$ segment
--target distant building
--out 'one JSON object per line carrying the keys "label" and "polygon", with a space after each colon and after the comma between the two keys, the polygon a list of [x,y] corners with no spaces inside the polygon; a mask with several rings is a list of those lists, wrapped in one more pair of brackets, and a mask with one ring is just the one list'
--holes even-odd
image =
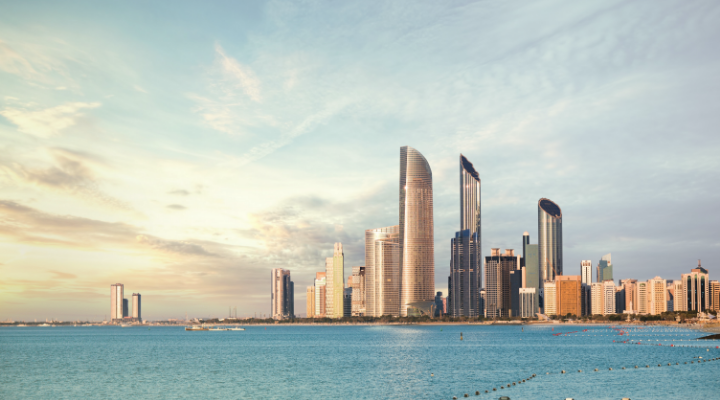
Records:
{"label": "distant building", "polygon": [[620,314],[625,312],[626,297],[626,293],[625,289],[623,285],[615,286],[615,313]]}
{"label": "distant building", "polygon": [[366,230],[365,235],[366,301],[366,315],[376,317],[387,315],[398,317],[400,313],[400,260],[399,225],[388,227]]}
{"label": "distant building", "polygon": [[445,305],[444,307],[445,302],[441,292],[437,292],[435,298],[435,317],[438,317],[444,314],[444,313]]}
{"label": "distant building", "polygon": [[523,288],[519,289],[519,295],[520,311],[519,316],[523,318],[533,318],[536,316],[537,306],[535,300],[537,297],[536,293],[536,288]]}
{"label": "distant building", "polygon": [[464,316],[471,317],[475,317],[479,316],[478,283],[479,282],[478,273],[480,272],[479,263],[477,259],[479,242],[478,241],[477,233],[471,233],[471,230],[468,229],[455,233],[455,238],[451,239],[451,256],[449,282],[450,315],[454,317]]}
{"label": "distant building", "polygon": [[557,285],[556,281],[544,281],[544,300],[544,314],[548,316],[558,315],[558,306],[557,289]]}
{"label": "distant building", "polygon": [[434,301],[435,290],[433,196],[433,189],[432,172],[429,164],[423,155],[415,149],[409,146],[403,146],[400,150],[399,219],[400,276],[400,316],[409,316],[418,315],[420,303]]}
{"label": "distant building", "polygon": [[366,315],[366,266],[357,266],[352,268],[352,284],[351,315],[354,316],[362,316]]}
{"label": "distant building", "polygon": [[590,260],[582,260],[581,263],[581,283],[586,285],[590,285],[592,282],[592,273],[591,275],[592,261]]}
{"label": "distant building", "polygon": [[592,307],[591,300],[592,298],[591,285],[581,284],[581,312],[583,316],[592,315]]}
{"label": "distant building", "polygon": [[597,269],[597,282],[603,282],[606,280],[613,280],[613,266],[611,262],[611,254],[609,253],[602,257],[598,264]]}
{"label": "distant building", "polygon": [[129,306],[128,301],[127,299],[123,299],[123,315],[122,313],[123,318],[128,317],[129,317]]}
{"label": "distant building", "polygon": [[523,288],[524,268],[513,270],[509,272],[510,286],[510,292],[511,316],[516,317],[520,315],[520,301],[519,290]]}
{"label": "distant building", "polygon": [[684,302],[682,311],[693,311],[704,312],[710,308],[710,292],[709,275],[707,270],[701,267],[700,260],[698,260],[698,267],[692,270],[687,274],[683,274],[681,279],[683,286]]}
{"label": "distant building", "polygon": [[604,315],[604,308],[605,304],[603,283],[591,283],[591,310],[592,315]]}
{"label": "distant building", "polygon": [[624,308],[623,306],[625,312],[633,314],[638,312],[637,301],[637,279],[625,279],[620,281],[621,285],[622,285],[625,292],[624,295],[625,301]]}
{"label": "distant building", "polygon": [[648,313],[652,315],[659,315],[667,311],[667,292],[666,281],[658,276],[648,281]]}
{"label": "distant building", "polygon": [[676,280],[672,282],[673,294],[673,311],[677,312],[679,311],[683,311],[683,305],[685,302],[685,297],[683,291],[683,284],[682,280]]}
{"label": "distant building", "polygon": [[720,311],[720,282],[717,280],[711,280],[710,283],[710,310],[715,311]]}
{"label": "distant building", "polygon": [[484,317],[487,317],[487,311],[485,306],[486,302],[486,294],[487,292],[484,288],[479,290],[480,294],[479,296],[480,300],[480,309],[482,312]]}
{"label": "distant building", "polygon": [[523,245],[522,264],[525,269],[524,288],[534,288],[536,289],[534,293],[535,297],[534,304],[536,308],[533,313],[536,314],[540,305],[540,302],[541,276],[539,260],[539,248],[537,244],[530,244],[530,239],[529,234],[526,230],[523,235]]}
{"label": "distant building", "polygon": [[352,314],[352,294],[353,290],[352,287],[349,287],[344,289],[344,303],[343,301],[344,312],[343,316],[346,317],[350,317]]}
{"label": "distant building", "polygon": [[326,259],[326,317],[331,318],[342,318],[344,314],[344,287],[345,283],[344,274],[344,257],[343,248],[341,243],[335,243],[333,257]]}
{"label": "distant building", "polygon": [[615,286],[614,281],[610,280],[605,280],[607,281],[602,282],[604,294],[604,315],[614,314],[616,313],[615,304]]}
{"label": "distant building", "polygon": [[294,285],[290,278],[290,271],[279,268],[271,270],[271,315],[273,319],[278,320],[294,318]]}
{"label": "distant building", "polygon": [[447,297],[443,297],[442,300],[442,312],[443,314],[447,314]]}
{"label": "distant building", "polygon": [[121,283],[118,283],[111,285],[111,311],[110,316],[111,322],[115,320],[119,320],[123,318],[123,311],[124,289],[124,285]]}
{"label": "distant building", "polygon": [[673,312],[674,310],[674,293],[675,295],[674,286],[674,281],[670,280],[668,280],[666,286],[667,300],[666,305],[667,303],[667,311],[669,312]]}
{"label": "distant building", "polygon": [[491,318],[508,317],[510,314],[510,271],[517,269],[517,260],[512,249],[508,249],[501,256],[499,247],[491,249],[491,256],[485,258],[486,287],[485,302],[486,317]]}
{"label": "distant building", "polygon": [[568,275],[566,276],[556,276],[557,304],[557,315],[564,316],[571,314],[577,317],[582,316],[582,306],[581,302],[582,298],[582,290],[581,275],[573,276]]}
{"label": "distant building", "polygon": [[639,281],[637,284],[637,295],[636,299],[637,305],[637,310],[638,314],[649,314],[648,304],[649,306],[649,299],[650,295],[649,286],[647,281]]}
{"label": "distant building", "polygon": [[315,291],[314,289],[315,296],[314,309],[315,311],[314,316],[320,318],[324,318],[326,315],[326,285],[327,281],[325,272],[316,272],[315,285]]}
{"label": "distant building", "polygon": [[133,293],[132,296],[132,301],[133,305],[132,310],[132,318],[140,322],[142,321],[141,310],[141,294],[139,293]]}
{"label": "distant building", "polygon": [[307,318],[312,318],[316,315],[315,306],[315,301],[316,295],[315,286],[308,286],[306,290],[306,301],[307,303],[306,308],[306,312]]}
{"label": "distant building", "polygon": [[545,198],[541,198],[538,203],[538,234],[539,260],[541,276],[540,282],[551,281],[555,281],[555,275],[563,275],[563,252],[562,229],[562,213],[560,208],[557,204],[550,200]]}

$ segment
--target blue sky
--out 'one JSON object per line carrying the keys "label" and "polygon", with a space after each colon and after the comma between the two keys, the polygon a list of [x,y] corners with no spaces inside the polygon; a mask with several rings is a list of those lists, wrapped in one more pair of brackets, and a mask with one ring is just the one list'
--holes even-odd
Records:
{"label": "blue sky", "polygon": [[103,318],[109,308],[109,285],[121,281],[129,293],[142,292],[145,318],[223,316],[230,305],[243,315],[269,312],[269,270],[277,266],[290,269],[296,285],[296,311],[305,312],[304,291],[338,240],[344,243],[347,274],[353,265],[363,265],[363,230],[397,224],[399,147],[407,144],[424,153],[434,171],[436,289],[446,291],[450,240],[459,225],[458,156],[463,153],[474,163],[482,178],[484,254],[494,247],[519,249],[523,230],[537,240],[537,200],[544,196],[558,203],[564,212],[564,274],[578,274],[580,261],[612,253],[616,278],[677,278],[702,259],[712,278],[720,255],[717,206],[720,202],[719,78],[720,5],[712,1],[562,2],[270,2],[186,3],[5,2],[0,19],[0,319]]}

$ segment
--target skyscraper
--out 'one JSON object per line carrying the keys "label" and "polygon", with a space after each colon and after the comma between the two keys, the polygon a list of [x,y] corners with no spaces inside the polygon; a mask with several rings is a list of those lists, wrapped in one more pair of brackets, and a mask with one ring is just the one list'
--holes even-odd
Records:
{"label": "skyscraper", "polygon": [[581,263],[581,283],[586,285],[590,285],[592,282],[592,276],[591,272],[592,262],[591,260],[582,260]]}
{"label": "skyscraper", "polygon": [[610,280],[605,280],[607,281],[602,282],[603,287],[604,301],[604,315],[612,314],[616,314],[615,303],[615,285],[614,281]]}
{"label": "skyscraper", "polygon": [[343,291],[343,317],[350,317],[352,312],[351,307],[352,309],[352,294],[353,290],[352,287],[346,287]]}
{"label": "skyscraper", "polygon": [[558,304],[557,281],[545,281],[543,290],[544,292],[544,314],[548,316],[557,315],[558,313]]}
{"label": "skyscraper", "polygon": [[601,283],[606,280],[613,280],[613,266],[611,260],[611,254],[609,253],[602,257],[598,264],[597,269],[597,281]]}
{"label": "skyscraper", "polygon": [[357,266],[352,268],[351,285],[352,291],[351,316],[362,316],[366,315],[366,266]]}
{"label": "skyscraper", "polygon": [[537,311],[537,306],[535,303],[536,296],[535,294],[536,288],[522,288],[519,290],[520,312],[520,316],[523,318],[535,318]]}
{"label": "skyscraper", "polygon": [[124,285],[121,283],[117,283],[112,285],[111,286],[111,322],[115,320],[123,318],[123,309],[124,289]]}
{"label": "skyscraper", "polygon": [[538,203],[538,232],[539,262],[541,274],[541,283],[545,281],[553,281],[556,275],[563,275],[563,255],[562,232],[562,213],[560,208],[557,204],[550,200],[545,198],[541,198]]}
{"label": "skyscraper", "polygon": [[400,242],[400,316],[409,316],[408,308],[414,303],[433,301],[435,292],[434,287],[434,241],[432,172],[427,161],[421,153],[409,146],[405,146],[400,148],[399,222]]}
{"label": "skyscraper", "polygon": [[306,314],[307,318],[312,318],[316,315],[315,308],[315,285],[311,286],[308,286],[306,290]]}
{"label": "skyscraper", "polygon": [[342,318],[344,314],[344,287],[345,283],[344,274],[344,257],[343,248],[341,243],[335,243],[333,257],[326,259],[326,275],[327,279],[326,290],[326,316],[329,318]]}
{"label": "skyscraper", "polygon": [[276,268],[271,271],[271,314],[272,318],[277,320],[294,318],[294,285],[290,278],[290,271],[280,268]]}
{"label": "skyscraper", "polygon": [[604,315],[605,305],[604,292],[604,288],[602,283],[596,283],[591,283],[591,315]]}
{"label": "skyscraper", "polygon": [[712,280],[714,281],[710,281],[710,299],[711,297],[710,305],[710,309],[714,311],[720,311],[720,282],[716,280]]}
{"label": "skyscraper", "polygon": [[625,291],[625,301],[624,310],[630,313],[637,313],[638,308],[637,307],[637,279],[625,279],[620,281]]}
{"label": "skyscraper", "polygon": [[123,299],[123,312],[122,317],[124,318],[129,316],[129,308],[128,301],[127,299]]}
{"label": "skyscraper", "polygon": [[140,321],[142,320],[141,313],[141,294],[139,293],[133,293],[132,296],[132,318],[137,320]]}
{"label": "skyscraper", "polygon": [[326,315],[326,272],[316,272],[315,285],[315,316],[323,319]]}
{"label": "skyscraper", "polygon": [[476,317],[480,315],[479,306],[479,289],[482,283],[481,272],[481,213],[480,180],[479,175],[470,162],[461,153],[459,166],[460,172],[460,231],[455,233],[455,238],[451,239],[451,256],[448,299],[450,307],[449,314],[454,317],[461,316]]}
{"label": "skyscraper", "polygon": [[510,284],[510,294],[511,312],[510,316],[515,317],[520,316],[520,290],[524,287],[523,283],[524,279],[524,267],[519,269],[511,270],[509,274]]}
{"label": "skyscraper", "polygon": [[707,270],[701,267],[700,260],[698,260],[698,267],[691,270],[690,273],[681,275],[681,279],[683,286],[684,300],[685,300],[682,311],[693,311],[704,312],[710,307],[709,274]]}
{"label": "skyscraper", "polygon": [[539,296],[541,287],[541,276],[539,264],[539,246],[536,244],[530,244],[530,239],[529,234],[526,230],[523,235],[523,252],[522,257],[525,270],[525,279],[524,288],[535,288],[534,294],[535,298],[533,304],[536,308],[532,312],[533,317],[539,310],[538,309],[540,303]]}
{"label": "skyscraper", "polygon": [[563,316],[570,314],[577,316],[575,317],[582,315],[582,306],[581,302],[582,298],[582,289],[581,276],[556,276],[558,311],[558,315]]}
{"label": "skyscraper", "polygon": [[511,306],[510,297],[510,271],[517,269],[517,260],[512,249],[508,249],[501,256],[499,248],[495,248],[491,249],[491,256],[485,257],[485,280],[486,288],[484,306],[485,304],[485,313],[487,318],[509,317]]}
{"label": "skyscraper", "polygon": [[658,276],[648,281],[648,313],[651,315],[659,315],[667,311],[667,285],[665,280]]}
{"label": "skyscraper", "polygon": [[368,316],[380,317],[384,315],[399,316],[400,310],[400,262],[399,225],[375,229],[366,230],[365,240],[366,296],[366,310]]}

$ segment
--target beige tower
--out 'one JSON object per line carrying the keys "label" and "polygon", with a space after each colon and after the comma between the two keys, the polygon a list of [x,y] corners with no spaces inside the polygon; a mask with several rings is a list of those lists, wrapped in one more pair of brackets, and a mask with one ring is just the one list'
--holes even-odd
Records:
{"label": "beige tower", "polygon": [[417,305],[427,302],[433,302],[435,294],[434,279],[434,237],[432,172],[427,161],[421,153],[407,145],[400,149],[399,221],[400,259],[400,316],[409,316],[408,308],[417,309]]}
{"label": "beige tower", "polygon": [[342,243],[335,243],[333,257],[326,259],[326,316],[329,318],[342,318],[344,310],[344,257]]}
{"label": "beige tower", "polygon": [[111,286],[111,316],[110,318],[111,322],[114,320],[123,318],[123,311],[124,289],[124,285],[121,283],[117,283],[112,285]]}

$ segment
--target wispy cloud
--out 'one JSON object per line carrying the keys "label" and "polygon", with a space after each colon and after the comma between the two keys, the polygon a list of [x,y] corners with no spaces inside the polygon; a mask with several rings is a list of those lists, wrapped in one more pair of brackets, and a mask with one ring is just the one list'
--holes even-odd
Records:
{"label": "wispy cloud", "polygon": [[166,208],[173,210],[185,210],[188,208],[184,206],[179,204],[171,204],[166,206]]}
{"label": "wispy cloud", "polygon": [[1,40],[0,41],[0,70],[12,74],[18,75],[26,79],[34,79],[39,75],[28,60],[12,49],[8,44]]}
{"label": "wispy cloud", "polygon": [[261,101],[260,81],[250,67],[242,64],[232,57],[228,56],[220,44],[215,44],[215,51],[218,57],[218,61],[222,68],[227,84],[234,88],[242,89],[249,98],[256,102]]}
{"label": "wispy cloud", "polygon": [[7,107],[0,111],[0,114],[17,126],[19,131],[28,134],[43,138],[47,138],[58,134],[63,130],[76,124],[77,120],[84,115],[83,110],[100,107],[101,103],[97,102],[70,102],[57,106],[38,110],[27,107]]}

